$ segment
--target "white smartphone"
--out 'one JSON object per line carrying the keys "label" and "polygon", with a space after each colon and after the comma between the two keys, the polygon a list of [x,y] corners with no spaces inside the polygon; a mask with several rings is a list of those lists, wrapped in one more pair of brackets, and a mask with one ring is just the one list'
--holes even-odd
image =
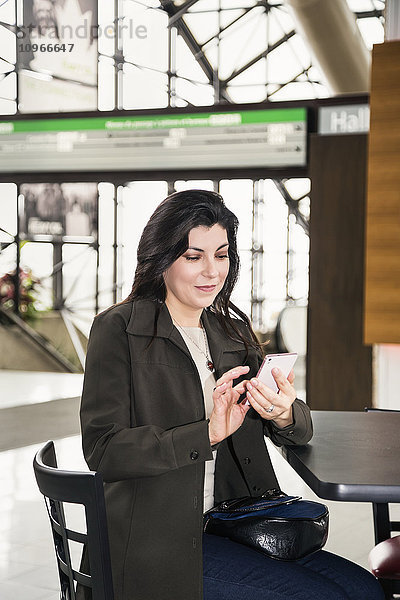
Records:
{"label": "white smartphone", "polygon": [[296,361],[298,354],[296,353],[282,353],[278,354],[274,354],[266,355],[261,365],[256,377],[263,383],[277,393],[279,393],[279,389],[273,376],[271,370],[276,367],[280,369],[285,377],[288,376]]}

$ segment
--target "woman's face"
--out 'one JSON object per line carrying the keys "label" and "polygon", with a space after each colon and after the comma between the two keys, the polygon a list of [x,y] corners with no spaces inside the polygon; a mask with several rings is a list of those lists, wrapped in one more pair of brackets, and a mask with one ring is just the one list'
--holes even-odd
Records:
{"label": "woman's face", "polygon": [[189,246],[185,253],[176,260],[164,273],[164,279],[167,291],[166,303],[174,309],[174,315],[179,311],[185,312],[189,309],[201,310],[211,304],[223,286],[229,270],[228,243],[226,230],[217,224],[209,228],[201,226],[192,229],[189,234]]}

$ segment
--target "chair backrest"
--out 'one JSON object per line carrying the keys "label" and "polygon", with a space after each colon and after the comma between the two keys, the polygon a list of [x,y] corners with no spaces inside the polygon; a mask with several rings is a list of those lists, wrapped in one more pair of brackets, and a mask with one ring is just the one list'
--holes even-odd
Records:
{"label": "chair backrest", "polygon": [[[39,490],[44,496],[51,525],[61,587],[61,600],[75,600],[77,584],[91,589],[91,597],[95,600],[113,600],[113,590],[106,513],[102,478],[100,474],[95,472],[77,472],[58,469],[55,452],[54,443],[50,440],[36,453],[33,463],[34,471]],[[64,503],[80,504],[84,506],[86,525],[86,533],[69,529],[66,524],[64,508]],[[71,557],[70,541],[83,544],[85,549],[90,567],[90,574],[82,572],[73,568]]]}
{"label": "chair backrest", "polygon": [[395,580],[400,580],[400,535],[399,535],[383,541],[375,546],[370,552],[368,558],[369,566],[372,573],[378,578],[390,579]]}
{"label": "chair backrest", "polygon": [[396,536],[387,539],[376,545],[369,553],[368,560],[370,569],[374,576],[378,578],[385,593],[385,598],[392,599],[394,594],[400,594],[400,536]]}
{"label": "chair backrest", "polygon": [[276,328],[276,341],[279,352],[296,352],[301,356],[305,356],[307,351],[307,307],[298,305],[284,307],[279,315]]}

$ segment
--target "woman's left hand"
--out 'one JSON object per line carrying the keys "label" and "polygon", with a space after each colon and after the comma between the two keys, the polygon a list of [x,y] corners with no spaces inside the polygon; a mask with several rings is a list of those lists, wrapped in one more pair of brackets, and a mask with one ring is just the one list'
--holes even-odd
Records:
{"label": "woman's left hand", "polygon": [[279,388],[279,394],[275,392],[256,378],[252,378],[246,385],[247,390],[246,397],[252,406],[260,415],[263,419],[274,421],[277,426],[282,428],[293,423],[292,405],[297,396],[295,389],[292,385],[295,377],[292,369],[287,378],[283,374],[278,368],[273,368],[272,374]]}

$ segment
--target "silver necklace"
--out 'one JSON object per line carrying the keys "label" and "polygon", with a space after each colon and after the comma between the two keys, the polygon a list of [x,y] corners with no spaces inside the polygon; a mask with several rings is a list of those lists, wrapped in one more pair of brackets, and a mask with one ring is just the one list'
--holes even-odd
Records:
{"label": "silver necklace", "polygon": [[208,353],[207,347],[207,343],[206,334],[203,326],[200,320],[200,325],[203,335],[204,342],[204,346],[205,352],[197,343],[179,323],[174,319],[175,324],[177,325],[179,329],[187,338],[191,340],[191,341],[206,358],[206,365],[208,369],[212,372],[214,371],[214,365]]}

